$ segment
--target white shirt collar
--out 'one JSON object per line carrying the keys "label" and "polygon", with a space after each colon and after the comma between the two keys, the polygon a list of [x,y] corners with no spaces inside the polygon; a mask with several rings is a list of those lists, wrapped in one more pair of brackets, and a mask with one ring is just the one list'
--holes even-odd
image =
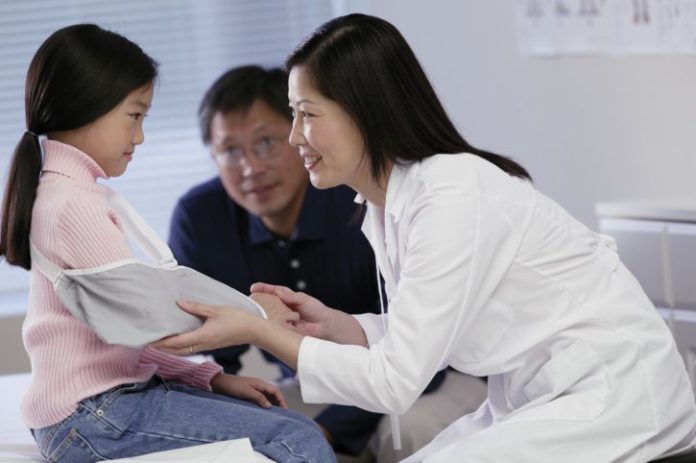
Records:
{"label": "white shirt collar", "polygon": [[[385,207],[385,211],[391,215],[396,222],[399,218],[408,199],[409,184],[411,186],[413,179],[413,170],[418,168],[419,163],[409,163],[397,162],[392,169],[388,180]],[[353,201],[358,204],[370,204],[360,193],[357,193]]]}

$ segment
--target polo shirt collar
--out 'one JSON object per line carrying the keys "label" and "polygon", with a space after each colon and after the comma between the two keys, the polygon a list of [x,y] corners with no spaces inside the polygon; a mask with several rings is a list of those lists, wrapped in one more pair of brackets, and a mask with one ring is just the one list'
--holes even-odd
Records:
{"label": "polo shirt collar", "polygon": [[[326,231],[325,218],[329,211],[327,210],[329,206],[328,195],[323,194],[308,183],[303,203],[296,227],[289,241],[308,241],[326,238]],[[249,237],[251,245],[256,245],[265,243],[278,239],[265,225],[259,217],[247,212],[249,220]]]}

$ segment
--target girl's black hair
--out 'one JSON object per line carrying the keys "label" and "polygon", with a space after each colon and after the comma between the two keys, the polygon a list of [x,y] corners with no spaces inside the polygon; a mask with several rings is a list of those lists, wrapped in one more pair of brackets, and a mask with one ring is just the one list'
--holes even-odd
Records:
{"label": "girl's black hair", "polygon": [[263,101],[274,111],[289,121],[292,122],[292,113],[288,105],[288,77],[285,71],[279,68],[265,69],[257,65],[247,65],[231,69],[218,78],[208,90],[201,101],[198,112],[201,134],[204,144],[211,144],[211,124],[215,114],[219,112],[223,114],[235,111],[245,112],[257,101]]}

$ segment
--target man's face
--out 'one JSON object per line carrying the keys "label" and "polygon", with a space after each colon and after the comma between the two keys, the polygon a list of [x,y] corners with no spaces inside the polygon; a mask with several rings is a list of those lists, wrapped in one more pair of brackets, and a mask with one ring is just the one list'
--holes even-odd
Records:
{"label": "man's face", "polygon": [[236,111],[215,114],[211,122],[211,153],[217,162],[220,177],[227,192],[234,201],[252,214],[260,217],[264,222],[281,220],[292,211],[303,198],[308,179],[307,173],[296,149],[287,142],[291,127],[291,122],[271,109],[265,102],[256,100],[246,112]]}

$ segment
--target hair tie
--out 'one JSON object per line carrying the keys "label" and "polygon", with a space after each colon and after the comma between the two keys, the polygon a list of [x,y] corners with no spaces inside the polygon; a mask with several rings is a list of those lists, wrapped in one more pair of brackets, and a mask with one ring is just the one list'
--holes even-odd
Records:
{"label": "hair tie", "polygon": [[32,131],[30,130],[26,130],[26,134],[27,133],[34,137],[38,138],[38,135]]}

